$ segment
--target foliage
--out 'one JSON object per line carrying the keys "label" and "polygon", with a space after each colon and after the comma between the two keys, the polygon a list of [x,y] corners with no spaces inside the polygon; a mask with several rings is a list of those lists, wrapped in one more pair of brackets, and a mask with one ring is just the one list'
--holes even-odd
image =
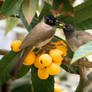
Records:
{"label": "foliage", "polygon": [[15,17],[16,18],[10,17],[8,17],[6,21],[6,26],[5,31],[5,35],[10,31],[18,24],[19,20],[19,19]]}
{"label": "foliage", "polygon": [[[10,79],[10,72],[12,68],[16,62],[20,53],[16,53],[12,51],[11,51],[5,55],[0,61],[0,85],[4,84],[6,82]],[[18,77],[22,77],[23,76],[29,71],[30,67],[25,66],[23,65],[20,70],[18,74]]]}
{"label": "foliage", "polygon": [[31,77],[33,85],[34,92],[44,92],[42,91],[47,92],[54,92],[54,80],[53,76],[51,76],[46,80],[42,80],[38,78],[37,73],[37,69],[34,67],[32,67]]}
{"label": "foliage", "polygon": [[73,63],[82,58],[92,54],[92,42],[88,42],[90,43],[85,44],[82,46],[75,52],[73,57],[71,63]]}

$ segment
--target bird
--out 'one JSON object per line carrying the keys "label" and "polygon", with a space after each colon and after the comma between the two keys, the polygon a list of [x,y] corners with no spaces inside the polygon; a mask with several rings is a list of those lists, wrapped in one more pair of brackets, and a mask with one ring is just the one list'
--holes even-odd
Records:
{"label": "bird", "polygon": [[[73,52],[77,52],[75,51],[81,46],[91,41],[92,41],[92,35],[90,33],[83,31],[79,31],[75,30],[74,26],[70,24],[65,24],[63,23],[62,27],[66,40],[66,41]],[[87,61],[86,57],[82,57],[84,58],[80,58],[78,61],[79,66],[80,70],[79,68],[80,74],[80,82],[82,82],[86,80],[87,80],[87,73],[88,69],[86,68],[84,64],[80,63],[82,62],[86,62]]]}
{"label": "bird", "polygon": [[72,51],[74,52],[81,46],[91,41],[92,41],[92,35],[90,33],[82,31],[76,31],[73,25],[69,24],[64,24],[62,28],[67,42]]}
{"label": "bird", "polygon": [[54,35],[56,31],[56,25],[59,23],[57,19],[51,14],[52,15],[45,15],[42,19],[29,33],[24,39],[20,47],[20,48],[22,51],[21,52],[21,56],[20,54],[19,58],[16,63],[12,69],[10,73],[11,76],[16,78],[17,76],[17,74],[22,65],[23,62],[25,58],[31,49],[35,46],[37,48],[41,48],[50,42]]}

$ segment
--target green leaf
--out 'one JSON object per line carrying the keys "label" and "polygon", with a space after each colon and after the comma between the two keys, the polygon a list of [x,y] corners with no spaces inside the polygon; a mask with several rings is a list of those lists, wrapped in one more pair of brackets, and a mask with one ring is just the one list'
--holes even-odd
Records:
{"label": "green leaf", "polygon": [[27,22],[27,20],[26,20],[21,8],[20,7],[18,13],[22,22],[27,30],[28,30],[28,26],[29,26]]}
{"label": "green leaf", "polygon": [[57,14],[61,15],[59,14],[63,15],[68,16],[66,15],[73,16],[74,14],[72,5],[72,1],[68,0],[60,0],[56,1],[58,0],[53,0],[53,3],[52,10],[51,10],[54,15],[59,15]]}
{"label": "green leaf", "polygon": [[31,23],[30,24],[29,26],[27,22],[27,21],[20,7],[18,14],[19,13],[20,18],[24,25],[28,32],[29,31],[30,32],[35,25],[39,22],[39,20],[36,14],[35,15]]}
{"label": "green leaf", "polygon": [[14,17],[8,17],[6,21],[5,34],[5,35],[10,31],[18,24],[19,20],[18,18]]}
{"label": "green leaf", "polygon": [[92,16],[90,19],[89,17],[86,21],[85,19],[84,21],[77,24],[76,27],[77,30],[83,30],[92,29]]}
{"label": "green leaf", "polygon": [[74,8],[74,14],[75,16],[74,17],[70,16],[59,16],[58,19],[63,22],[69,24],[73,24],[77,30],[83,30],[88,29],[92,29],[92,24],[91,26],[92,22],[91,19],[92,21],[92,1],[91,0],[87,0],[87,1],[75,7]]}
{"label": "green leaf", "polygon": [[8,16],[16,12],[16,11],[20,6],[23,0],[12,0],[14,1],[10,0],[5,0],[5,1],[2,7],[1,12],[3,15]]}
{"label": "green leaf", "polygon": [[40,0],[35,0],[35,3],[34,0],[24,0],[22,6],[22,10],[25,17],[29,25],[32,20],[35,14],[38,4],[38,1]]}
{"label": "green leaf", "polygon": [[85,44],[80,47],[79,48],[74,54],[72,59],[71,64],[76,62],[78,60],[82,58],[91,54],[92,54],[92,42],[88,42],[90,43]]}
{"label": "green leaf", "polygon": [[80,67],[71,65],[65,64],[61,64],[61,66],[65,71],[75,74],[80,74],[79,68]]}
{"label": "green leaf", "polygon": [[31,89],[31,85],[29,84],[25,84],[27,85],[20,86],[15,89],[12,89],[12,92],[32,92]]}
{"label": "green leaf", "polygon": [[20,18],[22,21],[24,25],[28,32],[29,30],[29,32],[34,28],[32,27],[36,27],[34,26],[39,23],[39,22],[42,18],[43,16],[47,14],[51,14],[50,10],[49,10],[51,6],[47,3],[45,2],[44,6],[40,14],[39,18],[38,18],[36,13],[31,23],[29,24],[31,25],[28,24],[26,19],[23,13],[21,8],[20,8],[18,13],[19,13]]}
{"label": "green leaf", "polygon": [[25,66],[24,63],[19,71],[17,76],[19,77],[19,78],[24,76],[30,69],[30,66]]}
{"label": "green leaf", "polygon": [[34,67],[32,67],[31,75],[32,83],[33,88],[34,92],[54,92],[54,80],[53,76],[51,76],[47,79],[45,80],[39,79],[37,73],[37,69]]}
{"label": "green leaf", "polygon": [[30,77],[30,72],[28,72],[25,76],[12,82],[11,84],[11,88],[10,86],[12,92],[30,92],[28,91],[32,92],[32,87]]}
{"label": "green leaf", "polygon": [[58,9],[59,7],[60,2],[61,4],[61,0],[58,0],[58,3],[57,0],[53,0],[53,6],[52,6],[54,10]]}
{"label": "green leaf", "polygon": [[28,31],[30,32],[39,22],[39,19],[36,14],[35,15],[32,21],[28,27]]}
{"label": "green leaf", "polygon": [[44,4],[43,10],[42,8],[41,12],[39,16],[39,20],[41,20],[42,19],[44,15],[51,14],[51,10],[50,12],[51,7],[46,1]]}
{"label": "green leaf", "polygon": [[56,10],[60,8],[60,5],[62,7],[61,9],[61,13],[63,11],[72,11],[73,10],[71,2],[68,0],[60,0],[56,1],[58,0],[53,0],[53,6],[52,6],[54,10]]}
{"label": "green leaf", "polygon": [[68,0],[63,0],[63,6],[61,10],[62,11],[67,11],[65,12],[72,11],[73,11],[72,3]]}
{"label": "green leaf", "polygon": [[[5,55],[0,61],[0,85],[4,84],[6,82],[10,79],[10,72],[14,65],[15,65],[18,58],[20,54],[21,53],[16,53],[12,51],[11,51]],[[19,69],[18,76],[19,78],[23,76],[29,71],[30,67],[28,66],[24,66],[23,64],[20,70]]]}
{"label": "green leaf", "polygon": [[9,80],[10,76],[9,72],[10,74],[10,71],[16,62],[16,60],[18,57],[19,56],[15,53],[11,51],[5,55],[0,61],[0,85],[1,85]]}

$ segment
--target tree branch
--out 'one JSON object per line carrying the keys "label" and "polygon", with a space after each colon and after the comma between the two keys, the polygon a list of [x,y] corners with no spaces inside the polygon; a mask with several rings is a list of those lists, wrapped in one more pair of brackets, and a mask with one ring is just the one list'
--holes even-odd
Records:
{"label": "tree branch", "polygon": [[0,20],[2,20],[6,18],[6,17],[1,14],[0,15]]}
{"label": "tree branch", "polygon": [[[6,19],[8,17],[6,17],[2,14],[0,14],[0,20]],[[18,15],[12,15],[9,17],[13,17],[20,18]]]}
{"label": "tree branch", "polygon": [[[80,60],[76,62],[72,65],[79,66],[85,66],[87,68],[92,68],[92,62],[91,61],[89,62],[84,60]],[[63,61],[63,64],[70,64],[70,63],[72,59],[70,58],[65,57]]]}
{"label": "tree branch", "polygon": [[0,8],[1,8],[4,1],[0,1]]}
{"label": "tree branch", "polygon": [[0,55],[4,55],[9,52],[8,50],[0,49]]}

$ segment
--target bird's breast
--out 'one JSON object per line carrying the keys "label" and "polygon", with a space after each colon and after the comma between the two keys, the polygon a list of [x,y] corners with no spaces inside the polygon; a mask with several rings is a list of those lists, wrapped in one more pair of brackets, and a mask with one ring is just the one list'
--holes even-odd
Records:
{"label": "bird's breast", "polygon": [[46,40],[39,43],[39,44],[35,47],[40,48],[44,46],[50,42],[52,38],[52,37],[48,39],[46,39]]}

